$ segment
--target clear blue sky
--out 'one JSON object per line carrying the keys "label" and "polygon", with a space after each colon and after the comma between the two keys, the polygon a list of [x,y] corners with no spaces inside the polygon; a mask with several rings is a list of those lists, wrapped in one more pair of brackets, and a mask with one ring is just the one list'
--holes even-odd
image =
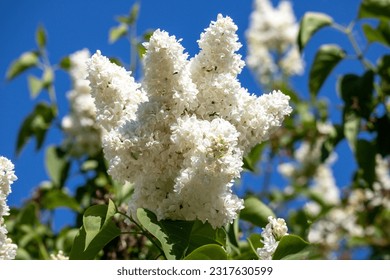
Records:
{"label": "clear blue sky", "polygon": [[[86,47],[93,53],[99,48],[105,55],[118,57],[129,63],[129,45],[125,39],[113,44],[108,44],[108,30],[116,24],[115,16],[127,14],[134,1],[116,0],[74,0],[60,1],[38,0],[0,0],[0,33],[1,38],[0,53],[0,154],[9,158],[14,162],[18,179],[12,187],[13,191],[9,198],[9,205],[18,205],[31,194],[31,190],[47,177],[44,167],[43,152],[36,153],[34,149],[35,143],[29,143],[17,159],[14,153],[17,133],[24,118],[33,109],[34,101],[29,96],[26,74],[10,82],[5,82],[5,73],[11,62],[23,52],[36,48],[34,36],[38,24],[44,25],[48,33],[48,49],[51,62],[56,63],[66,55]],[[191,57],[198,52],[197,40],[200,34],[219,13],[230,16],[239,27],[238,34],[243,47],[240,51],[244,58],[246,54],[245,33],[252,8],[252,0],[206,0],[188,1],[178,0],[156,1],[140,1],[141,7],[137,30],[139,34],[148,29],[162,29],[179,38],[183,38],[182,43]],[[330,14],[337,22],[346,25],[354,18],[360,1],[354,0],[321,0],[309,1],[292,1],[297,20],[307,11],[318,11]],[[337,31],[323,30],[308,46],[305,52],[306,65],[310,65],[317,47],[322,43],[337,43],[349,51],[351,46]],[[60,71],[56,75],[56,90],[59,103],[61,116],[67,114],[68,106],[65,95],[71,85],[67,75]],[[352,167],[349,152],[344,152],[335,166],[335,172],[339,185],[343,186],[348,182]],[[335,91],[335,74],[333,74],[319,95],[326,96],[330,100],[335,118],[340,117],[336,110],[339,103]],[[261,90],[257,85],[248,69],[245,69],[240,76],[241,84],[253,93],[261,94]],[[293,79],[295,89],[305,97],[307,93],[307,68],[305,75]],[[337,68],[337,73],[349,71],[360,74],[361,66],[346,62]],[[45,144],[58,144],[62,140],[58,130],[54,130],[47,139]],[[244,183],[253,187],[259,184],[253,176],[244,176]],[[342,145],[343,151],[347,145]]]}

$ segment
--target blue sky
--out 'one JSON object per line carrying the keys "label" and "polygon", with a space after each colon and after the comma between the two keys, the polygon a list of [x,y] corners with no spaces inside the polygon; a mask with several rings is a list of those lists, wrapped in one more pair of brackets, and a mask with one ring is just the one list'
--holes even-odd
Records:
{"label": "blue sky", "polygon": [[[29,143],[17,159],[14,153],[17,134],[23,120],[32,110],[36,101],[30,98],[25,74],[10,82],[5,82],[5,75],[10,63],[25,51],[36,49],[34,35],[37,27],[41,24],[46,28],[48,35],[48,45],[49,57],[52,64],[58,63],[62,57],[86,47],[93,53],[99,48],[105,55],[118,57],[129,63],[129,44],[125,39],[113,44],[108,43],[108,30],[116,25],[115,16],[127,14],[134,1],[124,0],[69,0],[65,1],[33,0],[0,0],[0,34],[1,38],[0,53],[0,155],[6,156],[14,162],[18,179],[13,186],[13,192],[9,198],[9,205],[18,205],[31,194],[31,190],[43,180],[47,179],[43,161],[43,152],[35,152],[35,143]],[[178,0],[156,1],[140,1],[141,9],[137,27],[139,35],[148,29],[162,29],[179,38],[183,38],[182,43],[191,57],[198,52],[197,40],[200,34],[219,13],[230,16],[239,27],[238,35],[243,46],[240,53],[246,57],[245,31],[248,26],[249,16],[252,9],[252,0],[208,0],[186,1]],[[297,20],[307,11],[317,11],[329,14],[340,24],[346,25],[355,17],[360,1],[354,0],[335,1],[331,0],[322,0],[308,1],[292,1]],[[306,65],[310,65],[316,50],[321,43],[337,43],[347,50],[351,50],[350,45],[341,34],[333,30],[325,29],[309,43],[305,52]],[[335,166],[335,174],[340,187],[348,182],[353,165],[346,145],[341,145],[342,154]],[[64,72],[58,71],[56,75],[56,89],[61,117],[67,113],[68,109],[66,94],[70,86],[69,78]],[[332,74],[319,95],[329,99],[335,120],[340,116],[337,108],[340,102],[337,98],[335,86],[336,74]],[[261,91],[247,67],[240,76],[241,84],[253,93],[261,94]],[[308,95],[308,81],[306,68],[306,74],[293,79],[294,88],[304,96]],[[349,71],[360,74],[362,70],[360,65],[350,62],[345,62],[337,67],[337,74]],[[45,144],[58,144],[62,140],[58,129],[54,129],[47,137]],[[244,181],[248,186],[255,187],[260,184],[253,175],[244,175]]]}

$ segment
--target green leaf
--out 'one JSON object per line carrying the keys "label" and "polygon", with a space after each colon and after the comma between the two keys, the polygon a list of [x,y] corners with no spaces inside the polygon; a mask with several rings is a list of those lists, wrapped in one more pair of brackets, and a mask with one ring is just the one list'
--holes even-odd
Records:
{"label": "green leaf", "polygon": [[300,23],[300,26],[298,36],[298,42],[299,50],[302,51],[306,45],[313,35],[322,28],[330,25],[333,23],[333,19],[329,16],[325,14],[321,13],[313,12],[309,12],[305,13]]}
{"label": "green leaf", "polygon": [[77,212],[81,212],[81,207],[74,197],[70,196],[62,190],[56,189],[52,189],[45,192],[42,197],[42,203],[44,208],[47,209],[52,210],[57,208],[64,207],[71,209]]}
{"label": "green leaf", "polygon": [[47,147],[45,161],[46,169],[52,181],[56,187],[62,187],[66,180],[69,170],[70,166],[70,162],[66,157],[66,153],[58,147],[54,146]]}
{"label": "green leaf", "polygon": [[376,177],[375,169],[376,165],[376,146],[375,144],[368,141],[367,140],[359,139],[357,142],[355,156],[359,167],[362,172],[363,179],[371,186],[373,183]]}
{"label": "green leaf", "polygon": [[343,75],[339,81],[339,89],[341,96],[345,103],[345,112],[352,112],[357,115],[366,119],[369,119],[372,112],[374,108],[373,102],[374,80],[374,75],[373,71],[367,71],[363,76],[359,76],[352,74]]}
{"label": "green leaf", "polygon": [[389,146],[390,140],[390,120],[389,116],[385,115],[383,116],[377,120],[376,125],[377,137],[376,141],[378,149],[378,153],[382,155],[382,157],[385,157],[390,154],[390,144]]}
{"label": "green leaf", "polygon": [[173,260],[176,259],[181,259],[187,254],[206,244],[216,244],[220,246],[226,246],[226,233],[221,229],[213,229],[209,223],[204,224],[199,221],[182,221],[178,220],[174,221],[170,220],[164,220],[158,221],[154,213],[146,209],[141,208],[137,210],[137,217],[142,226],[158,240],[167,259]]}
{"label": "green leaf", "polygon": [[26,117],[22,124],[21,128],[18,134],[16,150],[16,153],[19,154],[24,146],[29,140],[30,138],[35,137],[36,139],[36,149],[40,149],[44,141],[47,131],[56,115],[56,109],[44,103],[39,103],[34,109],[32,113]]}
{"label": "green leaf", "polygon": [[165,256],[169,260],[176,260],[175,252],[173,250],[173,245],[167,234],[163,231],[162,227],[159,223],[156,216],[150,211],[146,209],[139,208],[137,211],[137,217],[142,226],[149,232],[154,236],[155,236],[160,243]]}
{"label": "green leaf", "polygon": [[127,25],[123,24],[120,24],[119,26],[111,28],[109,32],[109,42],[112,43],[116,42],[119,39],[125,36],[126,36],[128,29]]}
{"label": "green leaf", "polygon": [[45,28],[41,25],[37,28],[37,30],[35,36],[36,42],[39,48],[41,49],[45,48],[47,41],[47,37]]}
{"label": "green leaf", "polygon": [[31,75],[29,76],[28,77],[28,83],[30,94],[30,95],[32,98],[36,98],[40,92],[41,92],[44,86],[42,81],[36,77],[32,75]]}
{"label": "green leaf", "polygon": [[282,238],[279,242],[278,246],[273,256],[273,260],[280,260],[285,258],[289,256],[289,255],[296,254],[300,252],[309,246],[310,244],[302,239],[301,237],[294,235],[286,235],[282,237]]}
{"label": "green leaf", "polygon": [[261,157],[265,144],[263,143],[259,144],[258,144],[252,148],[248,155],[243,158],[243,168],[247,169],[253,172],[256,172],[256,165],[259,160]]}
{"label": "green leaf", "polygon": [[390,95],[390,55],[385,55],[379,59],[378,64],[378,73],[380,76],[380,90],[386,95]]}
{"label": "green leaf", "polygon": [[390,0],[363,0],[360,5],[358,15],[359,18],[373,18],[386,20],[390,20]]}
{"label": "green leaf", "polygon": [[46,89],[50,87],[53,83],[54,79],[54,73],[52,69],[50,68],[45,68],[42,78],[43,85]]}
{"label": "green leaf", "polygon": [[185,254],[187,254],[199,247],[208,244],[216,244],[222,246],[226,246],[226,237],[227,239],[226,233],[222,228],[218,228],[214,229],[212,227],[209,223],[203,223],[197,220],[193,222],[190,234],[187,239],[188,239],[188,243],[187,248]]}
{"label": "green leaf", "polygon": [[221,246],[214,244],[208,244],[200,247],[193,251],[188,255],[183,259],[185,260],[227,260],[227,256],[226,252]]}
{"label": "green leaf", "polygon": [[140,6],[138,2],[136,2],[132,7],[129,14],[128,20],[128,24],[130,25],[134,24],[137,20],[139,14]]}
{"label": "green leaf", "polygon": [[261,227],[265,227],[268,222],[268,217],[271,216],[275,217],[275,215],[272,210],[257,198],[255,197],[249,197],[244,200],[244,207],[245,207],[240,213],[240,219],[250,222],[254,225]]}
{"label": "green leaf", "polygon": [[352,113],[348,113],[344,114],[344,123],[343,121],[344,129],[344,134],[347,140],[352,151],[356,151],[356,147],[357,137],[360,131],[360,126],[361,120],[356,114]]}
{"label": "green leaf", "polygon": [[59,64],[60,68],[67,71],[70,70],[71,66],[71,61],[69,57],[70,56],[65,56],[67,57],[62,58]]}
{"label": "green leaf", "polygon": [[252,233],[247,239],[253,253],[251,257],[254,259],[259,259],[259,257],[257,253],[257,249],[260,248],[261,248],[265,245],[261,242],[262,238],[261,234],[256,233]]}
{"label": "green leaf", "polygon": [[35,52],[25,52],[16,60],[12,63],[7,72],[6,76],[7,80],[11,80],[21,74],[28,69],[38,65],[39,58],[37,53]]}
{"label": "green leaf", "polygon": [[371,25],[367,24],[363,24],[363,30],[366,37],[369,42],[374,43],[372,42],[377,42],[387,46],[390,46],[390,23],[382,20],[379,23],[378,27],[375,30]]}
{"label": "green leaf", "polygon": [[115,238],[120,235],[121,231],[112,220],[113,217],[116,212],[116,205],[110,200],[108,205],[95,205],[88,208],[83,215],[83,225],[80,229],[79,232],[74,241],[70,255],[70,259],[73,260],[94,259],[99,252],[99,251],[103,249],[105,245]]}
{"label": "green leaf", "polygon": [[318,92],[329,75],[336,65],[345,57],[345,53],[339,46],[335,45],[322,45],[316,54],[315,58],[310,70],[309,77],[309,88],[310,92],[313,97],[317,96]]}

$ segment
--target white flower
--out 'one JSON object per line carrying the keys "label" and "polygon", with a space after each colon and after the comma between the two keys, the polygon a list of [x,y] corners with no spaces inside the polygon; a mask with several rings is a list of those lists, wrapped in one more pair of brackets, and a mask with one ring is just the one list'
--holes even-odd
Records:
{"label": "white flower", "polygon": [[62,128],[67,136],[64,145],[70,148],[71,155],[78,156],[87,154],[92,156],[97,154],[101,149],[101,129],[96,123],[96,115],[94,101],[90,94],[91,89],[89,85],[89,81],[86,79],[88,74],[86,62],[89,58],[90,54],[87,48],[74,53],[69,56],[70,62],[70,67],[69,72],[72,80],[73,86],[72,90],[68,92],[67,96],[70,104],[70,114],[66,116],[62,119]]}
{"label": "white flower", "polygon": [[254,5],[254,10],[250,17],[250,26],[246,33],[248,48],[247,64],[256,74],[256,76],[262,84],[267,85],[281,74],[289,76],[293,75],[302,74],[304,65],[299,53],[296,42],[298,31],[298,26],[291,5],[289,1],[280,1],[278,8],[273,8],[272,3],[268,0],[255,0]]}
{"label": "white flower", "polygon": [[116,180],[123,183],[129,181],[134,183],[134,193],[129,203],[129,214],[135,218],[136,209],[142,207],[153,211],[159,219],[172,219],[208,221],[213,227],[219,227],[232,222],[243,207],[243,201],[232,193],[233,180],[239,177],[242,170],[242,158],[254,145],[267,139],[271,133],[280,126],[285,116],[291,112],[287,96],[278,91],[259,97],[250,94],[242,87],[237,77],[243,67],[244,63],[236,52],[241,47],[236,34],[237,27],[230,18],[218,15],[217,21],[211,23],[199,40],[200,52],[190,60],[179,40],[164,31],[156,30],[145,45],[147,51],[143,60],[145,73],[141,84],[137,84],[124,69],[114,65],[98,51],[88,63],[89,78],[96,104],[98,123],[108,131],[103,140],[104,155],[109,162],[109,174]]}
{"label": "white flower", "polygon": [[64,255],[64,252],[61,250],[59,250],[57,254],[52,253],[51,255],[50,253],[50,258],[53,260],[69,260],[69,257]]}
{"label": "white flower", "polygon": [[264,244],[263,247],[256,249],[260,259],[265,260],[271,260],[274,253],[278,245],[280,240],[283,236],[288,235],[288,228],[284,219],[280,218],[274,218],[271,216],[267,218],[269,222],[263,230],[261,234],[262,238],[261,242]]}
{"label": "white flower", "polygon": [[3,216],[9,215],[9,208],[7,204],[7,197],[11,192],[11,186],[17,178],[14,172],[14,166],[12,162],[8,159],[4,157],[0,156],[0,260],[9,260],[14,259],[16,255],[17,245],[13,244],[11,239],[6,236],[8,232],[5,225]]}

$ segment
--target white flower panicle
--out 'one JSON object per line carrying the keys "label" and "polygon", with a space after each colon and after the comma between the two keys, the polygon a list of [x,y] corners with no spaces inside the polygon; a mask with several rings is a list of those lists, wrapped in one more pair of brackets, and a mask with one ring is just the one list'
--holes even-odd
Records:
{"label": "white flower panicle", "polygon": [[250,17],[250,26],[246,33],[248,45],[248,52],[247,61],[248,65],[256,74],[263,84],[267,84],[271,82],[273,77],[281,74],[289,76],[293,75],[302,74],[304,66],[297,47],[296,40],[298,32],[298,24],[294,15],[290,1],[281,1],[278,7],[274,8],[269,0],[255,0],[254,5],[254,10]]}
{"label": "white flower panicle", "polygon": [[52,260],[69,260],[69,257],[67,256],[65,256],[64,252],[61,250],[59,250],[57,254],[51,253],[53,254],[50,254],[51,261]]}
{"label": "white flower panicle", "polygon": [[271,216],[267,218],[269,222],[263,230],[261,234],[262,238],[261,242],[264,244],[263,247],[256,249],[260,259],[265,260],[271,260],[274,253],[280,241],[283,236],[288,235],[288,228],[284,219],[280,218],[275,218]]}
{"label": "white flower panicle", "polygon": [[7,204],[7,197],[11,192],[11,186],[17,178],[14,172],[14,166],[12,162],[8,159],[0,155],[0,260],[10,260],[15,259],[17,247],[17,245],[12,243],[11,239],[6,236],[8,232],[5,225],[3,216],[9,216],[9,208]]}
{"label": "white flower panicle", "polygon": [[131,120],[135,119],[135,113],[138,107],[138,104],[147,100],[144,94],[139,90],[140,84],[136,83],[133,77],[130,76],[131,73],[126,71],[124,68],[110,62],[110,60],[106,57],[101,55],[101,51],[97,51],[88,62],[88,79],[90,82],[92,96],[95,100],[97,120],[102,127],[107,131],[111,131],[115,127],[119,125],[128,119]]}
{"label": "white flower panicle", "polygon": [[91,89],[89,85],[89,81],[86,79],[88,75],[86,61],[90,58],[90,54],[87,48],[74,53],[69,56],[70,62],[70,67],[69,71],[73,84],[73,88],[67,95],[70,105],[70,114],[66,116],[62,119],[62,127],[67,137],[64,143],[65,147],[70,147],[71,154],[75,156],[80,156],[86,154],[92,156],[97,154],[101,149],[101,129],[96,122],[96,115],[94,101],[90,94]]}
{"label": "white flower panicle", "polygon": [[129,203],[129,214],[134,217],[137,208],[146,208],[154,212],[158,219],[172,219],[208,221],[213,227],[219,227],[233,221],[243,206],[243,201],[232,193],[233,180],[239,177],[242,170],[242,158],[254,145],[267,139],[274,130],[280,126],[285,116],[292,111],[288,103],[289,97],[278,91],[259,97],[249,94],[239,83],[237,76],[245,64],[236,52],[241,46],[236,33],[237,27],[230,18],[218,15],[217,21],[211,23],[199,39],[200,53],[190,60],[179,40],[164,31],[156,30],[145,45],[147,51],[144,58],[144,78],[141,84],[137,84],[124,69],[112,64],[98,51],[88,62],[89,78],[96,104],[98,123],[108,131],[103,140],[104,155],[109,162],[109,173],[114,179],[123,183],[127,181],[134,183],[134,193]]}

